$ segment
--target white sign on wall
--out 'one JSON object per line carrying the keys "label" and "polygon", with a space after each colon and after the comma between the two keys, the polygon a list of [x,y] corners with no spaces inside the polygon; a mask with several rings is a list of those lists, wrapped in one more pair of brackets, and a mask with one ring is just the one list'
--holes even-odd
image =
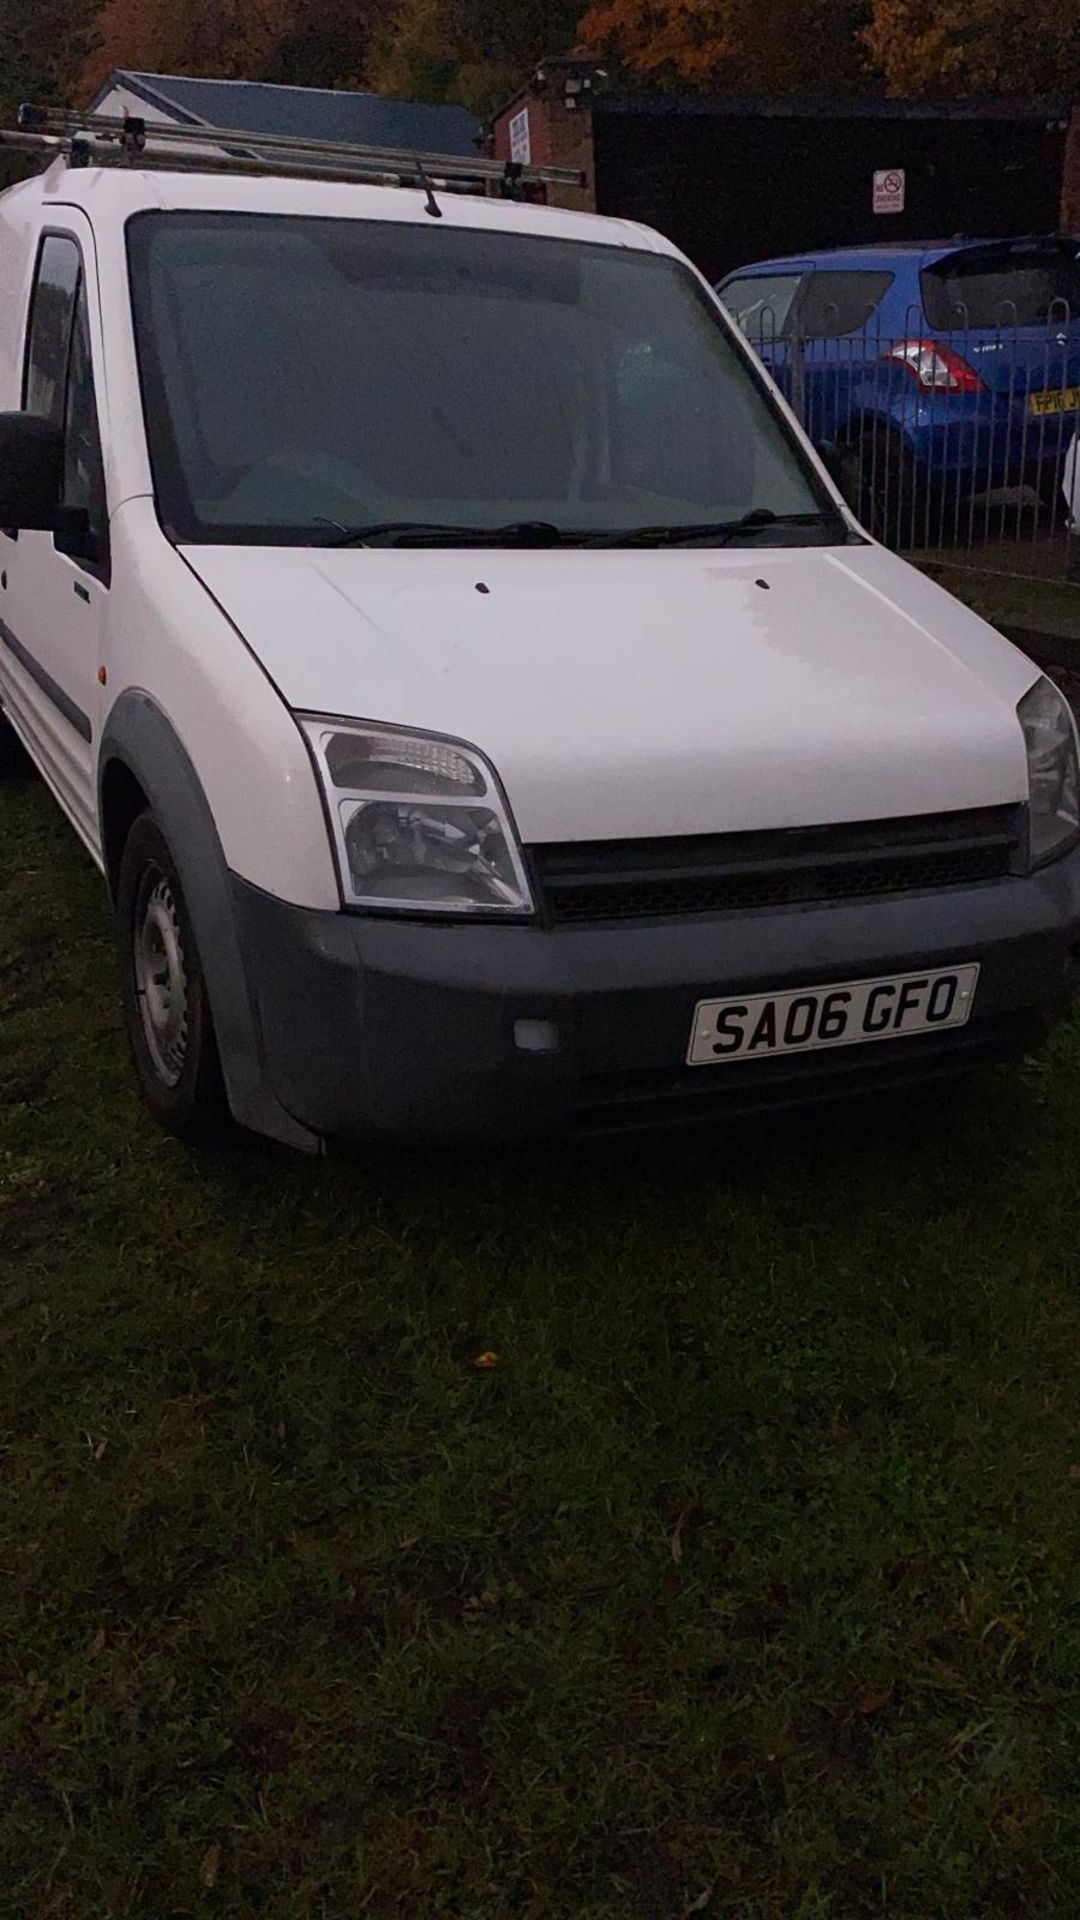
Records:
{"label": "white sign on wall", "polygon": [[531,147],[529,109],[527,104],[509,120],[510,157],[513,162],[528,165],[531,160]]}
{"label": "white sign on wall", "polygon": [[906,173],[904,169],[886,169],[873,172],[873,210],[875,214],[902,213],[905,207],[906,189]]}

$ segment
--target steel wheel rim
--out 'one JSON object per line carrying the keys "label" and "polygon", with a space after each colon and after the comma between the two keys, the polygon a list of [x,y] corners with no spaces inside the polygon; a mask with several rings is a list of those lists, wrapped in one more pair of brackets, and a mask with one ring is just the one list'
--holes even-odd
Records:
{"label": "steel wheel rim", "polygon": [[166,875],[153,868],[144,877],[133,937],[134,974],[143,1036],[153,1067],[164,1085],[171,1089],[178,1085],[186,1062],[188,1039],[188,995],[182,936],[174,893]]}

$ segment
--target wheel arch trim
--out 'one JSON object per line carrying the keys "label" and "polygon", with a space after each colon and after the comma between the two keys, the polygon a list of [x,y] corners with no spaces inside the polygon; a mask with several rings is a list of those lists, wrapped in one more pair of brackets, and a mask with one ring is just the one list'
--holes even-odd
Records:
{"label": "wheel arch trim", "polygon": [[168,716],[147,692],[134,688],[124,693],[112,708],[103,731],[98,762],[98,806],[103,845],[107,844],[106,791],[110,769],[120,765],[138,784],[167,841],[176,864],[202,964],[231,1112],[241,1125],[305,1151],[318,1151],[319,1139],[289,1115],[274,1095],[265,1067],[257,1005],[236,924],[228,867],[211,808],[188,752]]}

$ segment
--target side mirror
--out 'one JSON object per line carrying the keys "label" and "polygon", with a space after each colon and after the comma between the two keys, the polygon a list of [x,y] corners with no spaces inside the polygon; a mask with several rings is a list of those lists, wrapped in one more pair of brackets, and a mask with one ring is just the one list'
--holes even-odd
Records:
{"label": "side mirror", "polygon": [[24,413],[0,413],[0,525],[14,530],[55,531],[60,508],[63,479],[64,436],[62,427],[48,420]]}

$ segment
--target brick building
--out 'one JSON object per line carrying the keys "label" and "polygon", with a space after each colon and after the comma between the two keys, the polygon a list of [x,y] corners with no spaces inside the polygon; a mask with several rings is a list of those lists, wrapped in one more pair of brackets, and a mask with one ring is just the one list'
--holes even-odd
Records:
{"label": "brick building", "polygon": [[[1000,236],[1061,230],[1080,233],[1080,110],[1067,103],[1002,99],[952,102],[691,96],[620,91],[595,63],[562,57],[544,62],[490,123],[490,140],[495,157],[581,168],[587,186],[556,191],[562,203],[647,222],[666,232],[713,278],[749,260],[872,241]],[[890,197],[875,191],[875,177],[898,174],[903,186]]]}

